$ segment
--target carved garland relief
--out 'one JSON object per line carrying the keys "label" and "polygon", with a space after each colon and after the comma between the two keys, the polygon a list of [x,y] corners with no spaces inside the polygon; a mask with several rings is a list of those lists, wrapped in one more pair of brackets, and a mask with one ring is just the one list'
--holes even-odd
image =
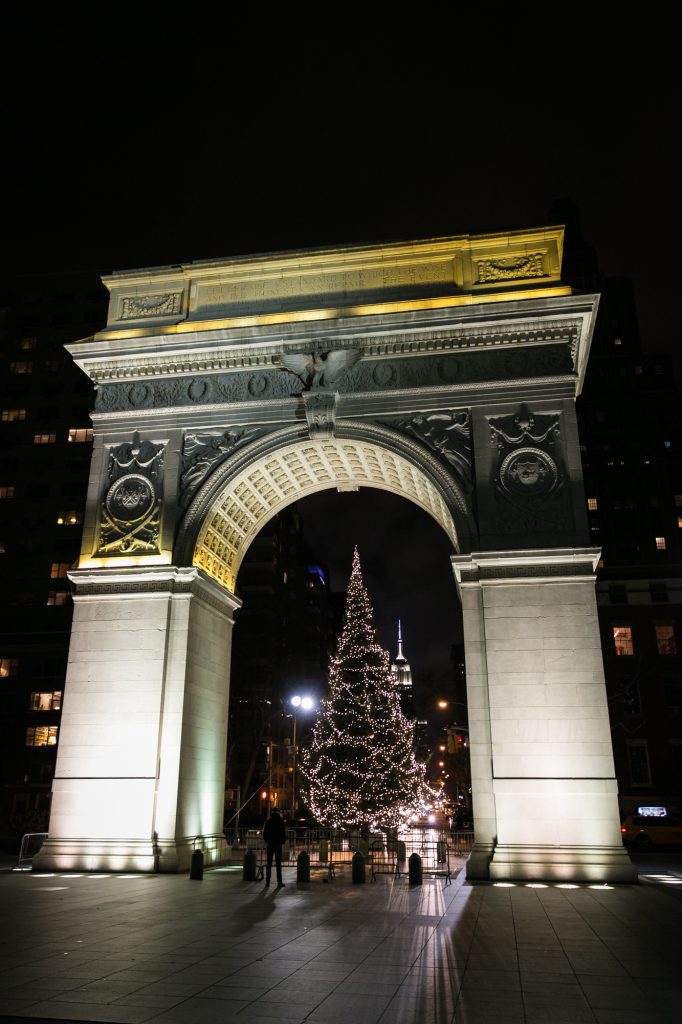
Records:
{"label": "carved garland relief", "polygon": [[118,319],[122,320],[166,316],[180,313],[182,306],[182,292],[139,296],[126,296],[121,298]]}

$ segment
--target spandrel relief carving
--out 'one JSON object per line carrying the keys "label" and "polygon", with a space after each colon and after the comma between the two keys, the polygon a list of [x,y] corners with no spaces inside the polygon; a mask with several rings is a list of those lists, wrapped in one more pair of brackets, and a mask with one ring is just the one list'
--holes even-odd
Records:
{"label": "spandrel relief carving", "polygon": [[499,451],[495,466],[494,489],[498,512],[498,530],[504,534],[528,533],[551,530],[555,531],[570,528],[562,465],[560,417],[556,414],[534,414],[523,404],[517,414],[489,419],[491,446]]}
{"label": "spandrel relief carving", "polygon": [[418,415],[411,418],[394,421],[393,425],[398,429],[417,438],[449,464],[458,480],[467,493],[472,493],[473,486],[470,417],[468,411],[459,411],[454,410]]}
{"label": "spandrel relief carving", "polygon": [[185,435],[182,452],[182,462],[180,482],[180,503],[182,507],[186,506],[212,470],[236,450],[264,432],[258,429],[230,428],[221,433],[215,432],[193,433]]}
{"label": "spandrel relief carving", "polygon": [[99,539],[96,555],[144,553],[158,553],[162,503],[163,468],[165,446],[148,440],[141,440],[139,434],[135,433],[132,441],[110,447],[107,470],[108,482],[100,504]]}

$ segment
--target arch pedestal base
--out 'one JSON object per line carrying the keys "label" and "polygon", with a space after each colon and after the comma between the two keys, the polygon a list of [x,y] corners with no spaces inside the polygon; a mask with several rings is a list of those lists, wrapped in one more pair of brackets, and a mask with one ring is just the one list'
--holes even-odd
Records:
{"label": "arch pedestal base", "polygon": [[196,838],[222,832],[223,820],[231,631],[233,612],[240,602],[196,568],[140,566],[117,569],[78,570],[69,574],[74,588],[74,617],[48,839],[33,862],[36,869],[104,871],[178,871],[187,869]]}

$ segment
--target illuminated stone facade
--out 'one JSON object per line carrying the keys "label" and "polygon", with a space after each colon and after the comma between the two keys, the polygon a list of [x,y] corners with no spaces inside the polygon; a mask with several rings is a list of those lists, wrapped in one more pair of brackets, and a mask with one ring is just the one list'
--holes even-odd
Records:
{"label": "illuminated stone facade", "polygon": [[[194,837],[221,831],[222,796],[217,780],[224,766],[232,591],[243,555],[262,524],[295,499],[324,488],[384,487],[419,504],[444,528],[456,552],[453,562],[464,609],[476,841],[470,876],[630,880],[634,872],[622,849],[594,597],[594,561],[586,521],[574,403],[584,375],[598,297],[574,295],[561,281],[562,228],[535,231],[243,258],[116,274],[104,279],[112,295],[106,329],[69,349],[97,387],[94,451],[80,564],[71,574],[76,605],[49,841],[39,859],[43,866],[180,868],[186,865]],[[91,695],[102,685],[127,696],[119,716],[92,704]],[[109,825],[94,806],[93,784]]]}

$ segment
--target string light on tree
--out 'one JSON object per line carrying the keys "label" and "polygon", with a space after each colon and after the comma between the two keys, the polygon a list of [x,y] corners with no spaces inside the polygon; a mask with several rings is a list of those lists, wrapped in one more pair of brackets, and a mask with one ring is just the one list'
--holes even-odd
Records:
{"label": "string light on tree", "polygon": [[312,743],[302,759],[301,769],[310,810],[321,824],[332,827],[395,828],[424,813],[432,805],[434,797],[427,784],[424,765],[414,755],[414,723],[402,715],[398,694],[391,680],[388,654],[377,642],[372,620],[373,614],[362,577],[359,555],[356,547],[347,595],[343,630],[335,654],[330,663],[329,696],[320,702],[320,711],[313,733]]}

